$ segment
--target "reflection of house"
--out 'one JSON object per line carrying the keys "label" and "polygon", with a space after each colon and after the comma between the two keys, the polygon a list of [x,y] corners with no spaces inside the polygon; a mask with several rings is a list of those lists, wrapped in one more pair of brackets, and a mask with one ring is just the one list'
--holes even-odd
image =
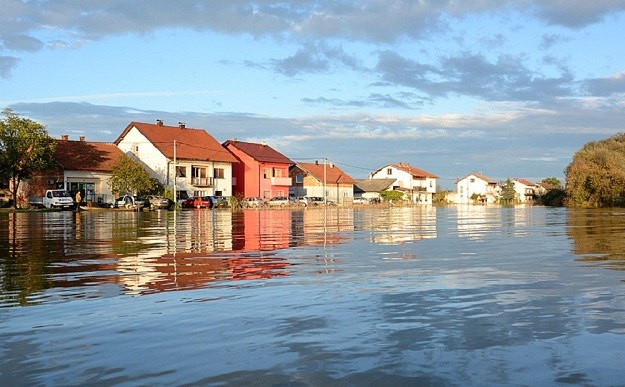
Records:
{"label": "reflection of house", "polygon": [[534,183],[528,180],[520,178],[516,178],[512,180],[516,194],[516,200],[521,203],[530,203],[534,201],[536,194],[537,185]]}
{"label": "reflection of house", "polygon": [[112,201],[113,197],[108,183],[114,166],[123,154],[114,144],[85,141],[85,137],[80,137],[80,141],[71,141],[67,135],[63,135],[57,142],[56,150],[53,157],[56,164],[55,169],[44,175],[36,177],[29,182],[27,190],[27,196],[41,196],[45,190],[58,188],[68,190],[73,196],[80,190],[84,201],[108,203]]}
{"label": "reflection of house", "polygon": [[407,163],[398,163],[384,166],[376,171],[370,176],[374,179],[379,179],[384,178],[388,179],[393,178],[395,181],[393,189],[401,191],[414,203],[432,203],[433,195],[436,191],[437,176],[423,170],[414,167]]}
{"label": "reflection of house", "polygon": [[233,165],[232,169],[234,194],[243,197],[259,197],[267,200],[273,197],[283,197],[288,196],[291,183],[289,176],[289,166],[294,162],[264,143],[253,143],[234,140],[228,140],[222,145],[234,155],[239,162]]}
{"label": "reflection of house", "polygon": [[232,196],[232,163],[237,163],[236,159],[209,134],[205,130],[188,128],[182,123],[177,126],[166,126],[158,119],[156,124],[131,122],[117,139],[115,143],[123,152],[140,160],[148,167],[152,175],[165,185],[170,186],[175,181],[178,190],[197,196],[211,195],[222,196]]}
{"label": "reflection of house", "polygon": [[491,203],[496,203],[499,197],[499,190],[497,181],[478,173],[474,173],[457,180],[456,185],[456,203],[461,204],[478,203],[482,203],[486,204]]}
{"label": "reflection of house", "polygon": [[393,189],[393,185],[396,180],[392,178],[390,179],[379,178],[377,179],[357,179],[354,188],[354,197],[361,197],[367,199],[379,199],[381,191],[388,191]]}
{"label": "reflection of house", "polygon": [[354,186],[355,180],[333,164],[325,163],[298,163],[290,168],[290,175],[293,180],[293,185],[289,192],[291,196],[325,197],[330,201],[338,203],[343,203],[347,198],[350,202],[353,198]]}

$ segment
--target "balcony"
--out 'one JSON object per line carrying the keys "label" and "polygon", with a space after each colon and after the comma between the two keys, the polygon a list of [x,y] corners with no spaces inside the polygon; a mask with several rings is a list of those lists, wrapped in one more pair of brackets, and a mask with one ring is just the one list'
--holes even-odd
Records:
{"label": "balcony", "polygon": [[288,177],[271,177],[270,182],[271,186],[291,186],[292,184],[292,178]]}
{"label": "balcony", "polygon": [[211,177],[195,177],[191,179],[191,182],[194,186],[199,187],[212,187],[213,185],[213,178]]}

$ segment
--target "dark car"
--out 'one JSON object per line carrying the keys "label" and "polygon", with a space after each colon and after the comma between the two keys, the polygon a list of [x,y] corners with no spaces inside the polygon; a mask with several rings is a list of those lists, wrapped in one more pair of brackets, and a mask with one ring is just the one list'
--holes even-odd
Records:
{"label": "dark car", "polygon": [[195,196],[186,200],[182,203],[182,207],[185,208],[212,208],[213,204],[211,198],[208,196]]}

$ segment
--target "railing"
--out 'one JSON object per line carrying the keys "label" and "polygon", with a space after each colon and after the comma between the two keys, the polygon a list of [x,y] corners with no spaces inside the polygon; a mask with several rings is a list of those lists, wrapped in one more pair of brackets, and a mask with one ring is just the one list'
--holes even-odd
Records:
{"label": "railing", "polygon": [[291,186],[292,184],[292,178],[288,177],[271,177],[270,182],[272,186]]}
{"label": "railing", "polygon": [[211,177],[196,177],[192,178],[192,184],[197,187],[212,187],[213,185],[213,178]]}

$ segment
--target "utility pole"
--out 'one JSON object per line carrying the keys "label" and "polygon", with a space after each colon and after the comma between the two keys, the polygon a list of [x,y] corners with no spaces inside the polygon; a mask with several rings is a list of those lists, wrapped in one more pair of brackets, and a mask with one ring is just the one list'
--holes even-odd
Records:
{"label": "utility pole", "polygon": [[327,177],[327,168],[326,170],[327,162],[327,158],[325,157],[323,158],[324,162],[324,166],[323,168],[324,172],[323,191],[324,205],[327,205],[327,195],[326,191]]}
{"label": "utility pole", "polygon": [[173,148],[174,146],[173,153],[174,166],[173,187],[174,208],[174,210],[176,210],[178,200],[177,195],[177,163],[176,152],[177,144],[175,139],[173,142]]}

